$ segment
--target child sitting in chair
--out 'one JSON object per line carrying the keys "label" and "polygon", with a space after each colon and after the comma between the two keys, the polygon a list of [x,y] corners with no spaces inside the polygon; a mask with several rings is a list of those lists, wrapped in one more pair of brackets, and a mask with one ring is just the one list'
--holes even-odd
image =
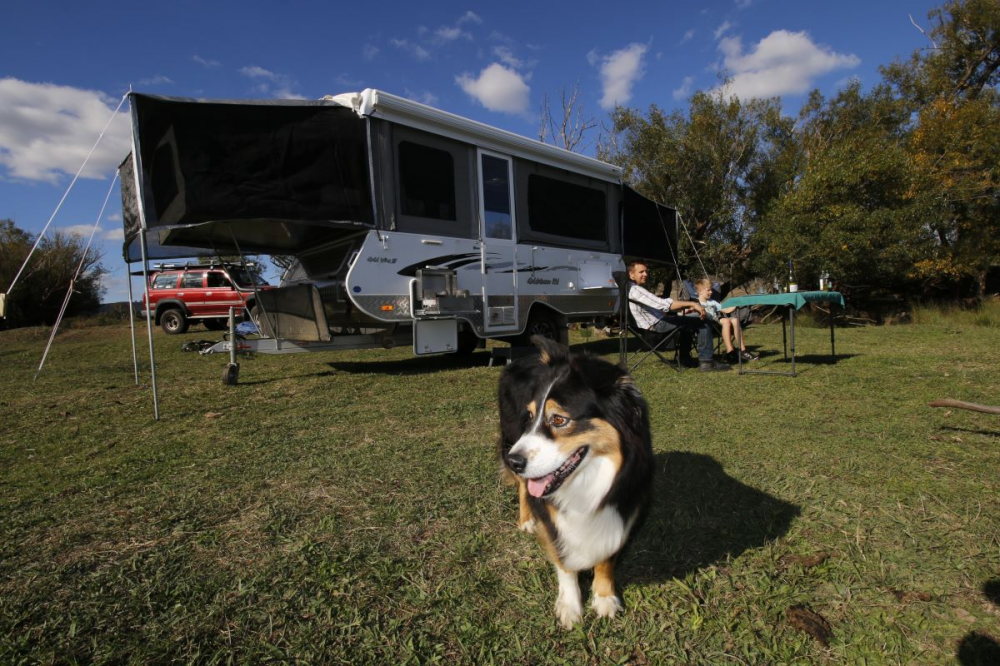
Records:
{"label": "child sitting in chair", "polygon": [[705,310],[707,317],[720,324],[722,339],[726,347],[726,362],[732,364],[739,361],[733,344],[734,334],[740,343],[740,356],[744,362],[756,360],[759,356],[746,350],[739,320],[735,313],[736,307],[722,308],[720,303],[712,298],[712,282],[706,278],[701,278],[695,282],[698,300]]}

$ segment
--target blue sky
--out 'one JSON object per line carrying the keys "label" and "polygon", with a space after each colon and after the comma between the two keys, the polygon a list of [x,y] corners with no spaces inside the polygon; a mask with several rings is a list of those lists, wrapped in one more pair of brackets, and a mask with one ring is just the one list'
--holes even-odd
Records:
{"label": "blue sky", "polygon": [[[939,3],[922,0],[848,0],[816,2],[805,0],[708,0],[632,2],[408,2],[346,3],[287,0],[268,2],[73,3],[38,0],[4,8],[4,39],[0,41],[0,219],[9,218],[32,233],[39,233],[128,87],[140,92],[211,99],[314,98],[374,87],[533,138],[537,137],[542,96],[548,95],[557,108],[561,90],[579,84],[583,113],[601,122],[615,103],[641,108],[685,109],[691,92],[718,87],[723,71],[733,77],[731,92],[742,98],[780,96],[786,113],[795,114],[810,89],[818,88],[829,96],[854,77],[867,87],[879,80],[878,68],[929,44],[909,19],[928,29],[927,12]],[[51,227],[90,234],[118,163],[129,151],[125,108],[111,126]],[[120,199],[116,188],[96,239],[108,270],[106,301],[125,300],[125,268],[121,256]]]}

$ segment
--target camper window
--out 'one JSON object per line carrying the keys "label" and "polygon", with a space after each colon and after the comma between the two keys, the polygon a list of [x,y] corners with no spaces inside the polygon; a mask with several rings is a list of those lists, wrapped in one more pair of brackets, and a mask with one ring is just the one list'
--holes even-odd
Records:
{"label": "camper window", "polygon": [[603,242],[607,242],[607,217],[606,194],[601,190],[532,173],[528,178],[528,222],[532,231],[577,239]]}
{"label": "camper window", "polygon": [[512,239],[512,233],[508,161],[488,155],[482,155],[482,179],[486,234],[487,238]]}
{"label": "camper window", "polygon": [[400,142],[398,150],[399,162],[399,181],[402,214],[441,220],[455,221],[456,217],[454,160],[448,152],[410,142]]}

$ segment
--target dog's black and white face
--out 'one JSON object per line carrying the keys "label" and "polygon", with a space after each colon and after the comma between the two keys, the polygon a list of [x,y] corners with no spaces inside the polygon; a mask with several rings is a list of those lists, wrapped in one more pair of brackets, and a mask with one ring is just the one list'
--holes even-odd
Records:
{"label": "dog's black and white face", "polygon": [[517,422],[504,428],[504,462],[512,472],[526,480],[528,493],[534,498],[545,498],[560,505],[571,505],[579,510],[592,511],[605,502],[627,463],[648,451],[645,404],[626,373],[619,367],[597,358],[569,354],[565,347],[545,341],[536,341],[541,347],[541,355],[535,363],[512,371],[510,380],[501,386],[502,419]]}

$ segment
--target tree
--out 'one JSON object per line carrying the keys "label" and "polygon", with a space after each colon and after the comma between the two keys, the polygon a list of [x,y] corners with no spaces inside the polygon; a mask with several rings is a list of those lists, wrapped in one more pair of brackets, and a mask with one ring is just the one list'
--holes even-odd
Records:
{"label": "tree", "polygon": [[927,223],[928,201],[919,188],[913,160],[906,147],[908,115],[905,108],[886,86],[878,86],[868,94],[862,94],[860,83],[854,82],[828,101],[815,90],[800,113],[796,132],[798,148],[795,184],[778,199],[758,227],[754,265],[759,274],[784,277],[789,259],[795,261],[797,279],[808,284],[815,283],[821,271],[830,271],[842,285],[851,285],[856,295],[867,290],[912,290],[915,266],[929,255],[931,234]]}
{"label": "tree", "polygon": [[564,87],[561,91],[561,107],[562,113],[559,119],[554,118],[551,111],[548,94],[543,95],[542,107],[538,135],[539,141],[557,146],[572,151],[585,147],[582,143],[588,131],[594,128],[596,124],[593,117],[584,118],[582,104],[579,100],[579,83],[576,83],[569,94]]}
{"label": "tree", "polygon": [[915,51],[907,62],[896,62],[881,71],[916,118],[909,147],[918,170],[919,188],[933,204],[928,222],[938,242],[933,256],[917,264],[916,271],[930,285],[952,284],[959,290],[965,282],[977,296],[984,292],[987,273],[1000,256],[1000,139],[996,128],[1000,126],[1000,99],[995,88],[1000,81],[1000,4],[993,0],[952,0],[927,15],[933,25],[928,35],[932,47]]}
{"label": "tree", "polygon": [[[7,296],[7,318],[1,321],[3,326],[12,327],[53,323],[62,305],[65,293],[82,259],[84,264],[74,285],[74,295],[67,310],[67,316],[95,311],[104,292],[100,279],[107,273],[100,263],[101,254],[92,248],[85,251],[85,242],[78,236],[57,232],[50,238],[43,238],[14,287]],[[5,290],[10,286],[35,240],[33,236],[18,227],[10,220],[1,220],[0,225],[0,283]]]}
{"label": "tree", "polygon": [[[677,208],[708,272],[723,273],[738,284],[750,277],[751,238],[758,222],[779,194],[790,185],[794,151],[792,121],[782,115],[778,99],[742,101],[722,89],[712,92],[696,92],[686,115],[679,111],[667,114],[653,104],[645,116],[635,110],[619,107],[613,113],[613,137],[599,150],[600,157],[624,167],[626,179],[645,196]],[[698,264],[682,242],[681,268],[690,274]]]}

